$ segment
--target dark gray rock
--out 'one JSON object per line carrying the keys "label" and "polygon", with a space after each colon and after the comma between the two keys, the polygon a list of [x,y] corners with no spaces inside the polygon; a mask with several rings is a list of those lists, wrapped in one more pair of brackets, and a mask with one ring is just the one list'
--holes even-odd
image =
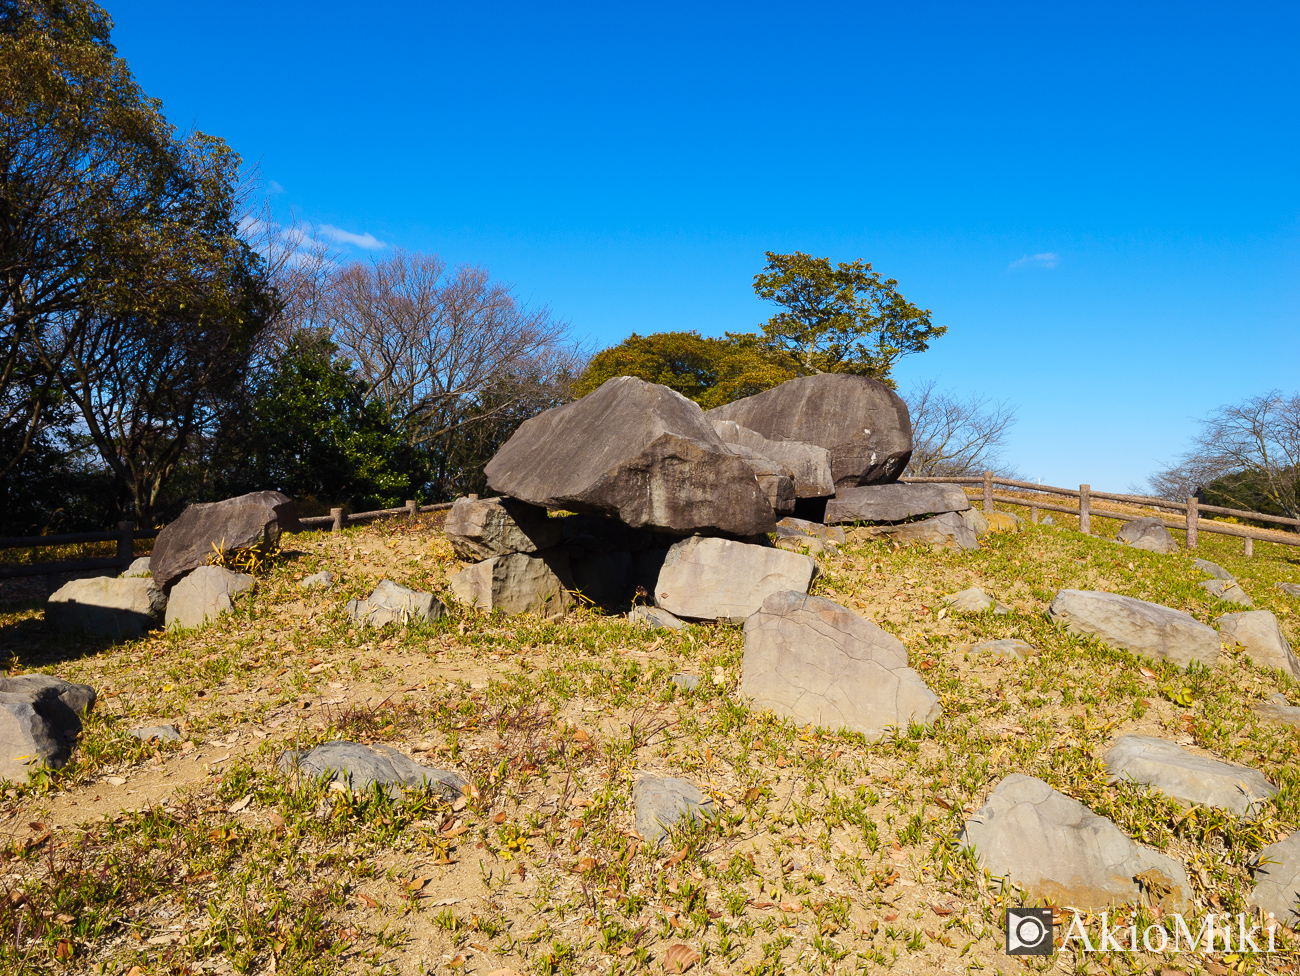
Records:
{"label": "dark gray rock", "polygon": [[[967,848],[973,847],[983,869],[1023,887],[1029,896],[1085,910],[1102,909],[1112,904],[1152,902],[1151,892],[1158,886],[1170,892],[1158,902],[1168,910],[1177,911],[1192,905],[1193,893],[1183,865],[1169,856],[1134,843],[1114,824],[1036,778],[1014,773],[1001,781],[982,807],[966,822],[959,841]],[[1138,875],[1158,885],[1138,883]]]}
{"label": "dark gray rock", "polygon": [[445,799],[452,800],[461,795],[467,783],[460,775],[452,771],[423,766],[397,750],[383,745],[368,746],[348,741],[333,741],[318,746],[306,752],[287,751],[279,759],[281,772],[307,779],[324,778],[328,782],[357,792],[366,791],[378,783],[391,795],[399,797],[402,789],[435,791]]}
{"label": "dark gray rock", "polygon": [[1133,548],[1164,554],[1178,552],[1178,544],[1161,519],[1153,517],[1124,522],[1117,535],[1116,540]]}
{"label": "dark gray rock", "polygon": [[152,579],[135,577],[124,578],[96,577],[69,581],[50,596],[46,605],[45,620],[60,631],[80,632],[117,639],[137,638],[162,624],[166,605],[166,597]]}
{"label": "dark gray rock", "polygon": [[293,500],[278,492],[260,491],[213,503],[191,504],[175,521],[164,526],[157,537],[150,560],[150,569],[154,582],[166,592],[188,572],[211,561],[216,549],[227,551],[255,548],[266,549],[277,545],[281,532],[301,530]]}
{"label": "dark gray rock", "polygon": [[1126,779],[1149,786],[1185,805],[1202,805],[1223,809],[1238,815],[1250,813],[1277,794],[1278,789],[1266,780],[1257,770],[1194,754],[1172,742],[1145,735],[1124,735],[1107,753],[1105,758],[1110,783]]}
{"label": "dark gray rock", "polygon": [[549,618],[562,616],[573,602],[570,591],[573,586],[567,550],[547,550],[537,555],[514,553],[490,558],[467,568],[449,579],[449,588],[458,601],[486,612],[498,610],[508,614],[532,613]]}
{"label": "dark gray rock", "polygon": [[845,530],[838,526],[829,526],[825,524],[792,517],[785,517],[778,522],[776,531],[779,537],[792,537],[807,536],[820,538],[829,542],[842,544],[846,542]]}
{"label": "dark gray rock", "polygon": [[830,451],[816,445],[790,440],[773,440],[732,421],[717,420],[713,426],[726,444],[742,447],[766,457],[788,469],[794,482],[795,493],[798,498],[820,498],[835,495],[835,486],[831,471]]}
{"label": "dark gray rock", "polygon": [[179,742],[182,737],[175,725],[167,724],[158,726],[144,727],[130,730],[129,735],[142,741],[147,742],[154,739]]}
{"label": "dark gray rock", "polygon": [[710,421],[731,420],[770,439],[803,442],[825,448],[830,452],[832,475],[836,488],[894,482],[902,473],[912,453],[911,423],[906,405],[896,393],[874,379],[838,373],[824,373],[790,380],[762,393],[708,411]]}
{"label": "dark gray rock", "polygon": [[1209,579],[1201,582],[1201,586],[1211,595],[1222,601],[1252,608],[1253,602],[1236,581],[1231,581],[1219,579]]}
{"label": "dark gray rock", "polygon": [[1095,635],[1110,645],[1158,659],[1167,659],[1185,668],[1193,660],[1211,667],[1218,660],[1221,639],[1216,631],[1183,612],[1156,604],[1111,593],[1065,589],[1058,592],[1049,608],[1049,614],[1074,633]]}
{"label": "dark gray rock", "polygon": [[684,630],[687,624],[668,611],[658,607],[648,606],[636,606],[628,613],[628,621],[634,625],[653,629],[657,628],[677,631]]}
{"label": "dark gray rock", "polygon": [[1255,861],[1254,876],[1256,884],[1248,899],[1248,905],[1261,908],[1263,916],[1272,914],[1277,922],[1292,928],[1300,927],[1300,911],[1296,908],[1300,900],[1300,831],[1261,849]]}
{"label": "dark gray rock", "polygon": [[428,623],[438,620],[446,611],[445,605],[430,593],[414,591],[386,579],[378,584],[366,600],[350,600],[344,609],[357,625],[379,628],[391,623],[403,626],[411,622]]}
{"label": "dark gray rock", "polygon": [[44,675],[34,674],[0,679],[0,779],[24,783],[30,774],[43,766],[56,769],[66,765],[76,738],[82,729],[81,717],[94,703],[96,695],[92,688]]}
{"label": "dark gray rock", "polygon": [[1279,669],[1300,679],[1300,663],[1282,630],[1277,618],[1268,610],[1253,610],[1220,616],[1214,622],[1225,642],[1243,647],[1255,664]]}
{"label": "dark gray rock", "polygon": [[511,498],[472,499],[462,497],[455,501],[444,524],[444,530],[457,556],[465,560],[478,561],[514,552],[530,553],[556,545],[561,539],[561,525],[557,520],[549,518],[546,509]]}
{"label": "dark gray rock", "polygon": [[786,590],[806,593],[816,572],[816,562],[808,556],[719,538],[695,536],[677,543],[668,553],[654,591],[656,604],[686,619],[742,621],[756,611],[769,595]]}
{"label": "dark gray rock", "polygon": [[791,513],[795,509],[796,491],[794,478],[788,467],[758,452],[738,444],[725,444],[726,448],[734,455],[741,458],[753,471],[766,498],[774,513],[780,515]]}
{"label": "dark gray rock", "polygon": [[230,612],[239,598],[255,588],[257,580],[251,575],[234,572],[219,566],[201,566],[189,573],[174,585],[168,597],[164,625],[169,629],[198,629],[215,620],[222,614]]}
{"label": "dark gray rock", "polygon": [[1192,560],[1193,566],[1205,573],[1215,578],[1232,582],[1236,582],[1235,577],[1225,569],[1212,562],[1198,558]]}
{"label": "dark gray rock", "polygon": [[847,728],[877,739],[891,727],[906,729],[911,723],[930,724],[942,714],[937,697],[908,665],[907,648],[896,638],[842,606],[825,599],[785,590],[771,595],[744,624],[743,675],[739,690],[757,709],[767,709],[799,723],[810,722],[829,729]]}
{"label": "dark gray rock", "polygon": [[942,548],[973,550],[980,548],[976,533],[960,513],[949,512],[923,520],[893,524],[859,525],[849,531],[850,538],[857,540],[880,539],[896,541],[901,544],[925,544]]}
{"label": "dark gray rock", "polygon": [[965,511],[971,508],[967,495],[959,486],[944,484],[896,484],[890,484],[841,488],[826,505],[826,524],[839,524],[851,522],[901,522],[919,516]]}
{"label": "dark gray rock", "polygon": [[743,537],[773,530],[775,516],[749,464],[729,451],[697,404],[668,388],[632,377],[616,377],[576,402],[549,410],[524,422],[485,468],[491,489],[543,507],[614,517],[633,527],[656,529],[680,535],[709,530]]}
{"label": "dark gray rock", "polygon": [[633,792],[633,803],[635,811],[635,827],[648,845],[658,846],[673,826],[683,819],[696,819],[713,814],[713,800],[706,796],[691,782],[680,778],[634,773]]}

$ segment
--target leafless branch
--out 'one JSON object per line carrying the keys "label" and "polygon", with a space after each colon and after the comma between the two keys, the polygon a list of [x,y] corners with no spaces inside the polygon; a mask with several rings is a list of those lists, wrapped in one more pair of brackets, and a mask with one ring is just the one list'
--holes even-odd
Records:
{"label": "leafless branch", "polygon": [[934,381],[916,385],[904,397],[910,412],[913,430],[913,451],[906,473],[915,476],[957,476],[999,466],[1007,433],[1016,421],[1015,408],[1005,403],[993,402],[982,396],[960,399],[938,391]]}

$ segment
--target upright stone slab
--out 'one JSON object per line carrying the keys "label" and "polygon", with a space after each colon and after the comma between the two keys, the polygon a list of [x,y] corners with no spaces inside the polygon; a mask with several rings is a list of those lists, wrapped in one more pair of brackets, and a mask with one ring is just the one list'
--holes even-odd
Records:
{"label": "upright stone slab", "polygon": [[719,420],[714,422],[714,426],[722,440],[728,444],[743,447],[771,459],[789,470],[794,481],[795,493],[798,498],[819,498],[835,495],[835,486],[831,471],[830,452],[823,447],[798,441],[769,439],[757,432],[731,421]]}
{"label": "upright stone slab", "polygon": [[162,624],[167,599],[152,579],[137,577],[96,577],[71,581],[61,587],[47,599],[45,620],[57,629],[66,632],[78,632],[117,639],[137,638]]}
{"label": "upright stone slab", "polygon": [[944,484],[893,484],[841,488],[826,505],[826,524],[841,524],[851,522],[899,522],[922,516],[964,511],[971,508],[968,497],[959,486]]}
{"label": "upright stone slab", "polygon": [[556,545],[562,536],[559,520],[549,518],[546,509],[511,498],[471,499],[462,497],[455,500],[444,524],[444,530],[457,556],[466,560],[478,561],[514,552],[530,553]]}
{"label": "upright stone slab", "polygon": [[656,529],[681,535],[701,531],[716,531],[744,537],[773,530],[775,516],[749,464],[729,451],[698,405],[668,388],[632,377],[616,377],[576,402],[549,410],[524,422],[484,469],[491,489],[539,506],[614,517],[632,527]]}
{"label": "upright stone slab", "polygon": [[649,846],[659,846],[671,828],[683,819],[697,819],[714,811],[712,799],[704,795],[693,782],[675,777],[667,777],[644,773],[634,773],[632,797],[635,811],[635,828]]}
{"label": "upright stone slab", "polygon": [[739,691],[757,709],[771,709],[776,715],[833,729],[844,727],[876,739],[891,727],[905,729],[912,723],[930,724],[942,714],[937,697],[908,665],[907,650],[898,639],[844,607],[822,598],[785,590],[766,597],[760,609],[745,621],[743,675]]}
{"label": "upright stone slab", "polygon": [[562,616],[573,601],[568,591],[572,584],[567,553],[561,550],[552,550],[539,555],[515,553],[494,557],[471,566],[450,578],[449,587],[458,601],[488,612],[499,610],[507,614],[533,613],[547,618]]}
{"label": "upright stone slab", "polygon": [[201,566],[182,578],[173,588],[168,598],[165,616],[165,626],[169,629],[197,629],[233,610],[236,600],[256,587],[256,579],[251,575],[234,572],[219,566]]}
{"label": "upright stone slab", "polygon": [[906,544],[925,544],[937,547],[965,550],[974,550],[980,548],[976,533],[962,516],[967,513],[953,513],[949,512],[923,520],[893,524],[873,524],[857,526],[849,530],[850,537],[856,540],[878,539]]}
{"label": "upright stone slab", "polygon": [[1276,617],[1268,610],[1254,610],[1224,615],[1214,621],[1224,641],[1244,648],[1256,664],[1279,669],[1300,679],[1300,664]]}
{"label": "upright stone slab", "polygon": [[1260,850],[1255,862],[1254,875],[1256,884],[1248,899],[1248,905],[1261,908],[1264,916],[1272,913],[1277,922],[1292,928],[1300,928],[1300,911],[1296,908],[1300,900],[1300,831]]}
{"label": "upright stone slab", "polygon": [[1178,552],[1178,547],[1176,541],[1161,519],[1152,517],[1125,522],[1117,533],[1116,540],[1133,548],[1165,554]]}
{"label": "upright stone slab", "polygon": [[832,475],[836,488],[893,482],[901,475],[912,453],[912,431],[907,406],[895,392],[874,379],[841,373],[825,373],[792,379],[771,389],[708,411],[710,421],[733,421],[770,439],[796,441],[824,447],[830,452]]}
{"label": "upright stone slab", "polygon": [[444,604],[430,593],[414,591],[384,578],[375,588],[366,600],[350,600],[345,608],[348,615],[357,625],[379,628],[391,623],[404,626],[411,622],[430,623],[442,617],[446,611]]}
{"label": "upright stone slab", "polygon": [[1036,778],[1014,773],[1001,781],[982,807],[966,822],[960,840],[964,847],[973,847],[981,865],[996,877],[1008,878],[1025,889],[1029,896],[1080,909],[1097,910],[1113,905],[1134,902],[1157,903],[1170,912],[1192,906],[1193,892],[1182,864],[1170,857],[1134,843],[1116,825]]}
{"label": "upright stone slab", "polygon": [[306,778],[323,778],[328,782],[355,791],[366,791],[378,785],[394,796],[400,796],[402,789],[434,791],[449,801],[460,796],[467,784],[460,775],[452,771],[423,766],[393,748],[378,744],[370,746],[348,741],[335,741],[322,744],[306,752],[285,752],[278,763],[283,773]]}
{"label": "upright stone slab", "polygon": [[1211,667],[1218,659],[1220,648],[1219,633],[1182,611],[1112,593],[1066,589],[1058,592],[1049,608],[1050,617],[1064,624],[1072,633],[1095,635],[1112,646],[1157,659],[1167,659],[1184,668],[1194,660]]}
{"label": "upright stone slab", "polygon": [[718,538],[695,536],[677,543],[670,549],[662,567],[655,590],[655,603],[677,616],[690,619],[743,621],[758,609],[765,599],[773,593],[791,589],[806,594],[816,571],[816,562],[810,557],[777,549]]}
{"label": "upright stone slab", "polygon": [[1194,754],[1172,742],[1145,735],[1124,735],[1107,753],[1105,759],[1111,783],[1127,779],[1152,787],[1184,805],[1196,804],[1223,809],[1238,815],[1246,815],[1279,791],[1257,770]]}
{"label": "upright stone slab", "polygon": [[259,491],[213,503],[191,504],[175,521],[164,526],[157,537],[150,559],[150,568],[154,582],[166,592],[185,574],[210,562],[216,549],[228,551],[253,548],[264,548],[276,545],[282,532],[301,530],[293,501],[287,496],[275,491]]}

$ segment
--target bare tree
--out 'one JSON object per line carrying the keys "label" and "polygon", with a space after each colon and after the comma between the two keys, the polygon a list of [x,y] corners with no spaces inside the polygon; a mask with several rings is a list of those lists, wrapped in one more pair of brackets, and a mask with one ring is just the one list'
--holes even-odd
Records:
{"label": "bare tree", "polygon": [[913,452],[905,473],[914,476],[958,476],[1002,465],[1001,453],[1007,433],[1016,421],[1015,408],[1003,402],[992,402],[981,396],[960,399],[936,390],[936,382],[916,384],[904,397],[909,409],[913,431]]}
{"label": "bare tree", "polygon": [[565,324],[554,321],[547,308],[525,308],[506,285],[492,281],[483,268],[462,267],[451,270],[438,257],[397,251],[384,260],[346,265],[332,276],[326,298],[326,316],[332,338],[354,364],[370,395],[383,406],[391,422],[413,446],[425,446],[464,424],[486,422],[498,415],[510,415],[529,395],[530,383],[519,384],[515,392],[503,394],[503,378],[542,375],[567,368],[563,361],[574,356]]}

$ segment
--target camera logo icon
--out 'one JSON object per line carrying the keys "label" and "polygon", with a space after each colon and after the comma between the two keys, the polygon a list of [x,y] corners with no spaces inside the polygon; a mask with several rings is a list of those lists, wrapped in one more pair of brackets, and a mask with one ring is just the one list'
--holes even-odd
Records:
{"label": "camera logo icon", "polygon": [[1005,923],[1006,951],[1007,955],[1051,955],[1053,951],[1053,915],[1050,907],[1038,908],[1024,906],[1007,910]]}

